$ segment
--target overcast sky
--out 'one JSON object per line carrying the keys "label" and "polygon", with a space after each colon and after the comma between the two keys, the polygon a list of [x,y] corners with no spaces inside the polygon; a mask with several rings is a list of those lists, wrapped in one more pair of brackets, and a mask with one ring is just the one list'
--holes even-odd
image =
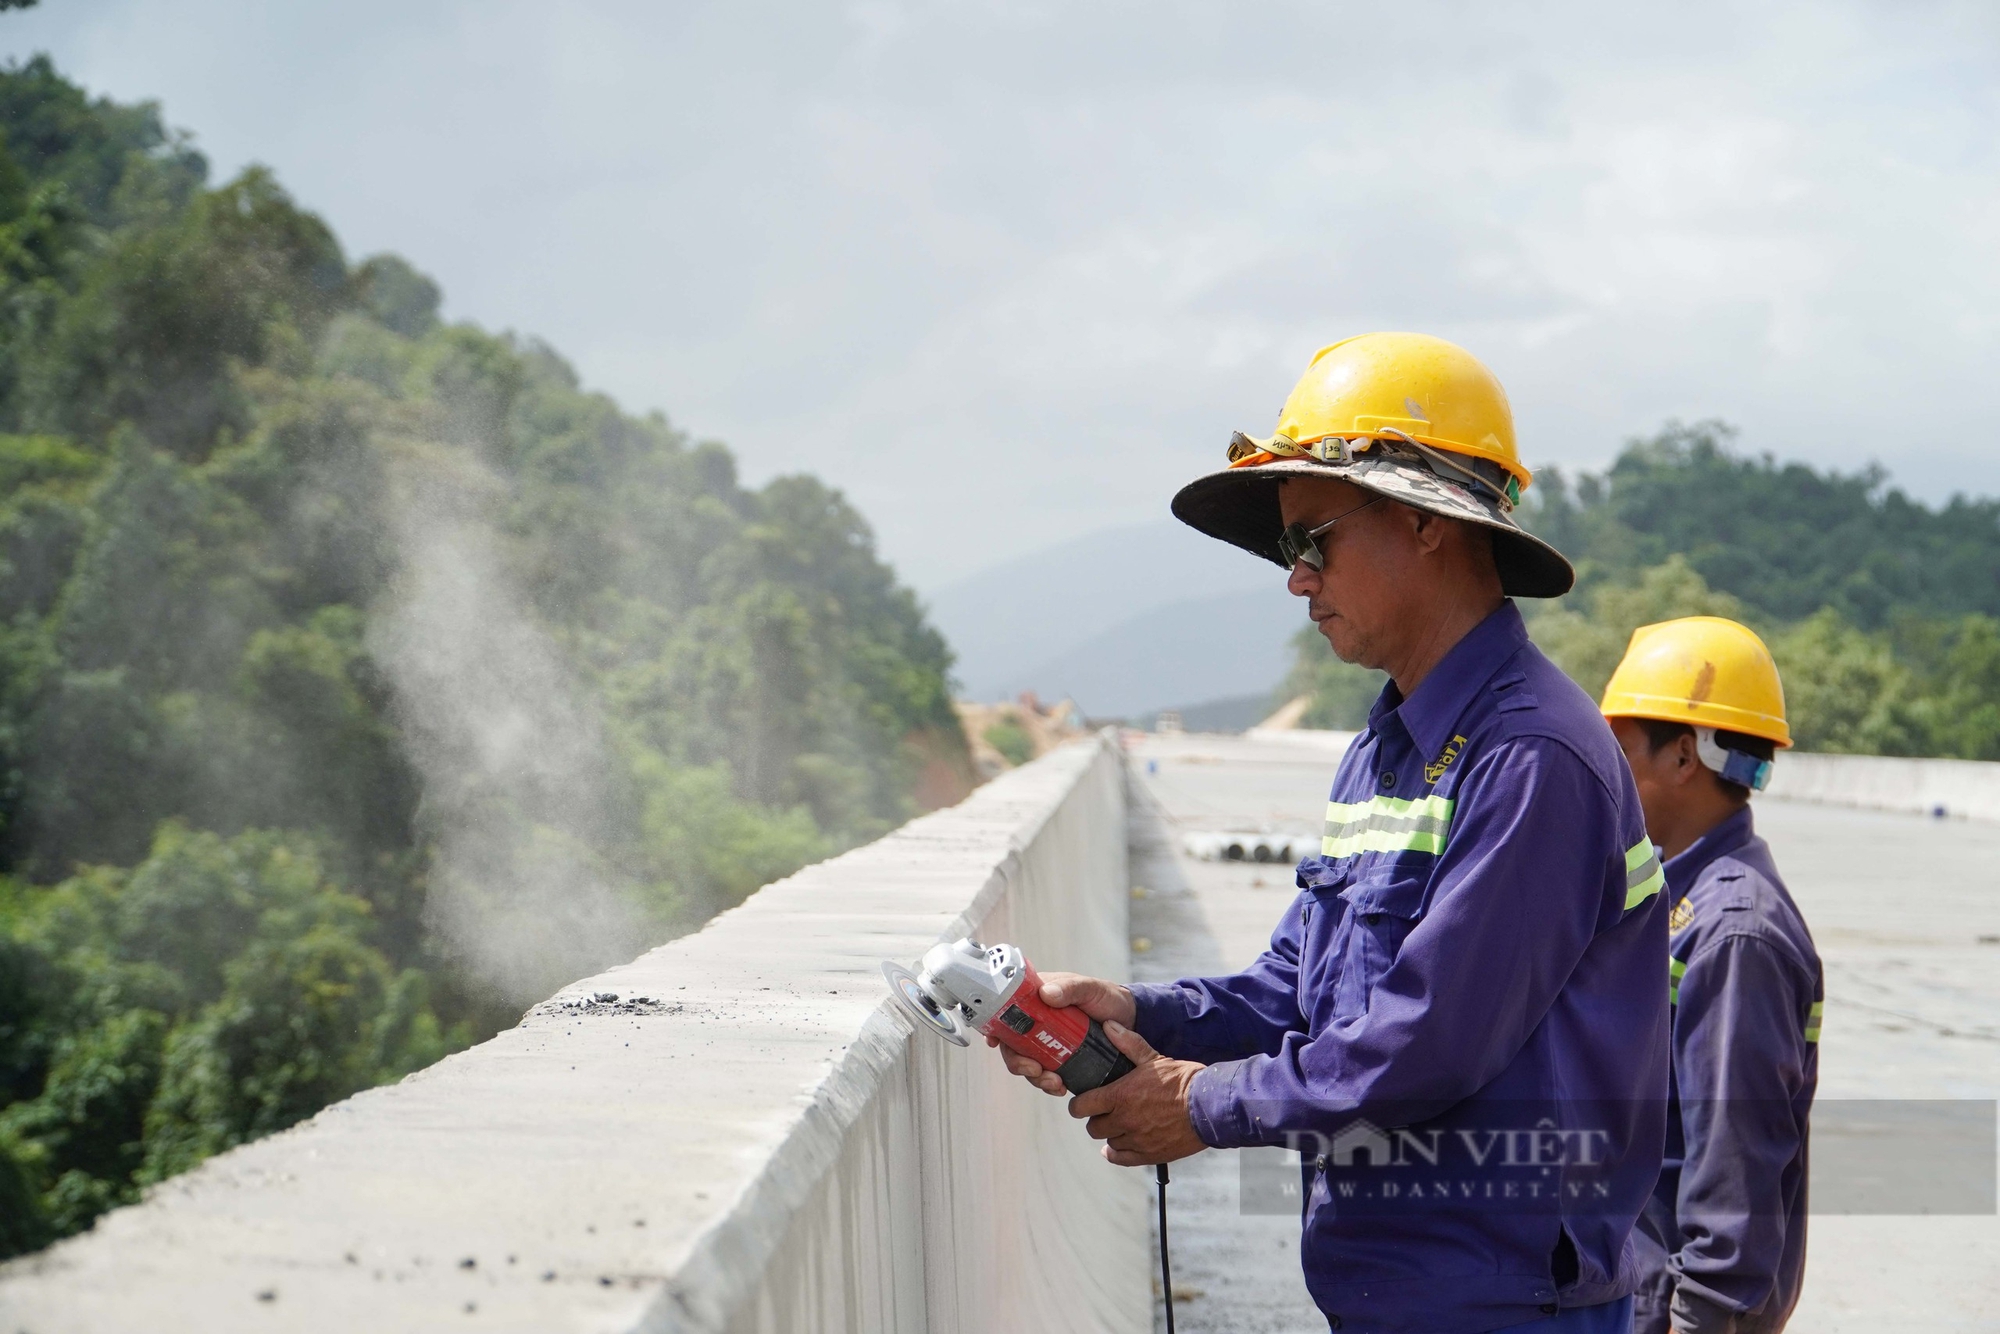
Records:
{"label": "overcast sky", "polygon": [[599,389],[734,446],[749,479],[806,469],[845,489],[875,524],[885,552],[920,589],[1091,529],[1159,517],[1178,482],[1219,462],[1231,428],[1265,431],[1316,346],[1370,328],[1420,329],[1464,342],[1501,375],[1531,464],[1597,465],[1668,417],[1721,416],[1741,426],[1743,446],[1849,468],[1875,458],[1920,496],[1999,492],[2000,184],[1995,162],[2000,8],[1986,4],[1565,4],[935,3],[765,4],[47,0],[0,23],[7,51],[48,50],[72,77],[121,100],[157,98],[209,155],[219,178],[260,160],[334,225],[353,256],[393,248],[441,280],[451,316],[545,336]]}

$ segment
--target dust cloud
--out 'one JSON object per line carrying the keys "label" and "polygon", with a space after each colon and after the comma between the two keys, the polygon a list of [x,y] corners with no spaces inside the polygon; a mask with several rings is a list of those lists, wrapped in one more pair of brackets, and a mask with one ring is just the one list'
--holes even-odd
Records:
{"label": "dust cloud", "polygon": [[388,525],[400,572],[370,621],[369,648],[392,684],[394,713],[424,785],[418,820],[433,848],[426,909],[428,927],[473,976],[509,1002],[536,1002],[570,981],[637,954],[644,943],[638,915],[617,891],[596,850],[607,845],[607,758],[601,724],[586,705],[556,643],[536,624],[506,570],[493,517],[504,484],[462,457],[433,454],[399,461],[390,489]]}

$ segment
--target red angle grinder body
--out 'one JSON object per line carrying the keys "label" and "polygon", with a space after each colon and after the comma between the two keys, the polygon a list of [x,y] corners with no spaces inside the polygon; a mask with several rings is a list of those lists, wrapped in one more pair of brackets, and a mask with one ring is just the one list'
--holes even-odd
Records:
{"label": "red angle grinder body", "polygon": [[900,1007],[917,1024],[958,1045],[967,1045],[966,1032],[977,1032],[1035,1060],[1058,1075],[1073,1095],[1115,1080],[1132,1069],[1134,1064],[1113,1046],[1100,1023],[1076,1007],[1053,1007],[1042,999],[1040,978],[1022,952],[1013,945],[984,946],[968,938],[936,945],[926,952],[915,973],[893,962],[883,962],[883,972]]}

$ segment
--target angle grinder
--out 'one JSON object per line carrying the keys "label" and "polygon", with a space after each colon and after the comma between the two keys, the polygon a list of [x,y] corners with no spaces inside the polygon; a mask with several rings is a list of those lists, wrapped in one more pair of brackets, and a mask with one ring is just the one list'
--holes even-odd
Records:
{"label": "angle grinder", "polygon": [[[890,960],[881,967],[899,1007],[920,1027],[962,1047],[968,1045],[967,1032],[978,1032],[1056,1072],[1070,1094],[1079,1094],[1113,1081],[1134,1069],[1134,1063],[1113,1046],[1099,1021],[1072,1007],[1054,1007],[1042,1000],[1040,979],[1020,949],[1008,943],[987,947],[970,938],[933,946],[921,959],[916,973]],[[1170,1179],[1166,1163],[1155,1167],[1165,1326],[1168,1334],[1174,1332],[1174,1293],[1167,1242],[1166,1188]]]}
{"label": "angle grinder", "polygon": [[890,960],[881,965],[892,994],[914,1023],[961,1047],[968,1045],[967,1034],[975,1031],[1035,1060],[1058,1075],[1069,1092],[1076,1095],[1115,1080],[1135,1067],[1110,1041],[1100,1022],[1074,1007],[1054,1007],[1042,1000],[1040,979],[1020,949],[1010,944],[987,946],[966,938],[932,946],[914,972]]}
{"label": "angle grinder", "polygon": [[[966,1031],[981,1034],[1055,1071],[1072,1094],[1081,1094],[1132,1072],[1132,1062],[1104,1033],[1104,1025],[1073,1006],[1057,1007],[1042,999],[1042,984],[1027,956],[1009,944],[985,945],[969,937],[925,949],[915,973],[891,960],[882,960],[882,976],[888,979],[888,993],[917,1026],[966,1047]],[[1154,1180],[1160,1184],[1160,1291],[1166,1306],[1166,1334],[1174,1334],[1174,1267],[1166,1251],[1166,1163],[1154,1167]]]}

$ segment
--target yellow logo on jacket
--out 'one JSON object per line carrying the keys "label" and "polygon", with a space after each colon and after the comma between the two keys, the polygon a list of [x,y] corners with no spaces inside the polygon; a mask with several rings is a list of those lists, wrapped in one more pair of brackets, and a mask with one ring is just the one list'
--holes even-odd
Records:
{"label": "yellow logo on jacket", "polygon": [[1437,758],[1423,769],[1427,782],[1435,785],[1456,759],[1467,742],[1467,738],[1461,735],[1454,735]]}
{"label": "yellow logo on jacket", "polygon": [[1670,931],[1677,932],[1683,929],[1691,923],[1694,913],[1689,899],[1684,896],[1671,910],[1669,923]]}

